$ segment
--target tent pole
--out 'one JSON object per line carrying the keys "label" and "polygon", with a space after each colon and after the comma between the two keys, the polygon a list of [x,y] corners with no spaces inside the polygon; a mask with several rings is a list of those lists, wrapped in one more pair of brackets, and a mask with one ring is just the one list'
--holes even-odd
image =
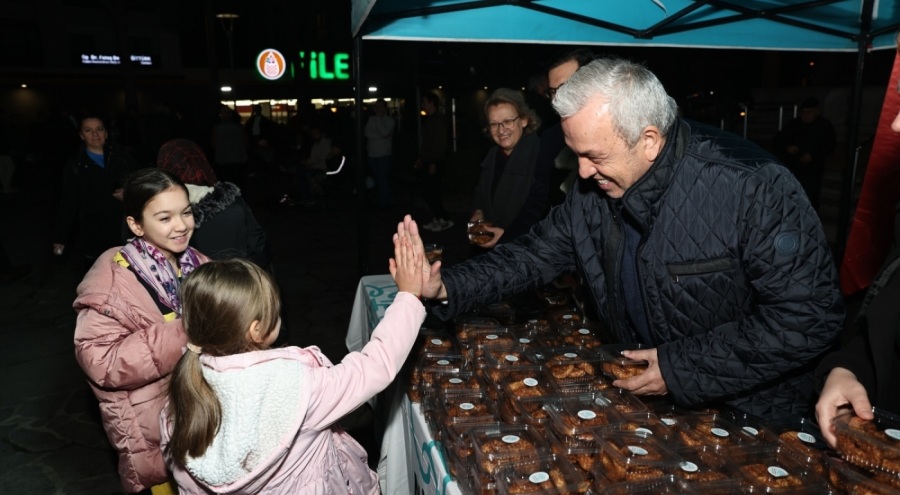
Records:
{"label": "tent pole", "polygon": [[851,213],[853,200],[852,195],[854,189],[856,149],[859,141],[859,128],[862,100],[863,73],[865,60],[870,39],[871,22],[873,13],[874,0],[863,0],[860,17],[860,31],[857,39],[858,47],[856,69],[852,96],[847,149],[847,156],[843,171],[840,208],[836,242],[836,259],[842,259],[848,237],[848,232],[851,219]]}
{"label": "tent pole", "polygon": [[354,38],[353,53],[353,70],[355,83],[354,96],[355,123],[356,133],[356,165],[355,187],[357,199],[358,237],[358,264],[360,277],[368,274],[368,219],[366,207],[365,164],[365,156],[363,138],[362,69],[362,36],[357,34]]}

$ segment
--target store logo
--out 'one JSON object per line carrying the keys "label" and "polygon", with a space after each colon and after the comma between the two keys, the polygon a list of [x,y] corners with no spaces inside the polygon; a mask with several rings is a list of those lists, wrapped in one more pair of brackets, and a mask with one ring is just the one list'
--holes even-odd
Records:
{"label": "store logo", "polygon": [[272,49],[265,49],[257,56],[256,63],[256,69],[261,76],[269,80],[276,80],[280,78],[285,74],[286,68],[286,61],[284,57],[278,50]]}

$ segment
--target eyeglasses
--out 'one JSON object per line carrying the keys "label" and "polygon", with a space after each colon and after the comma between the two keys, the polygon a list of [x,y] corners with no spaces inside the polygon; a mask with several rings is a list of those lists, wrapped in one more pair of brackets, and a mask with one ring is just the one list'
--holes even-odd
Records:
{"label": "eyeglasses", "polygon": [[499,132],[500,128],[507,130],[513,128],[514,124],[521,116],[519,116],[510,119],[506,119],[500,122],[489,122],[487,127],[490,132]]}
{"label": "eyeglasses", "polygon": [[556,93],[562,86],[561,84],[560,86],[556,87],[548,87],[546,91],[545,92],[546,97],[547,97],[552,100],[554,97]]}

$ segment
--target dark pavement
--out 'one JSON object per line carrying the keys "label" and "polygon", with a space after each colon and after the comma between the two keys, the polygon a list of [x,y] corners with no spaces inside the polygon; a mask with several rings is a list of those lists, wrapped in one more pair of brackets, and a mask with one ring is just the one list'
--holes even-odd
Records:
{"label": "dark pavement", "polygon": [[[50,234],[55,216],[56,194],[37,179],[31,184],[15,184],[20,191],[0,197],[0,238],[14,265],[31,265],[31,271],[22,279],[0,285],[0,494],[122,494],[117,475],[115,455],[100,425],[97,404],[73,356],[73,334],[76,315],[71,306],[77,285],[86,269],[80,259],[52,256]],[[405,212],[429,221],[428,211],[421,199],[402,189],[395,195],[407,202],[382,212],[366,207],[367,248],[361,264],[358,254],[358,196],[353,192],[351,170],[329,179],[326,198],[320,208],[289,207],[278,204],[287,178],[272,174],[250,179],[243,193],[267,232],[273,249],[276,277],[284,294],[291,345],[318,345],[336,363],[347,353],[344,342],[361,266],[368,266],[369,274],[386,273],[392,249],[391,235]],[[445,244],[444,259],[451,263],[469,255],[465,236],[466,198],[449,198],[446,203],[457,225],[441,233],[424,233],[425,241]],[[368,448],[370,457],[378,458],[370,418],[361,415],[351,432]]]}

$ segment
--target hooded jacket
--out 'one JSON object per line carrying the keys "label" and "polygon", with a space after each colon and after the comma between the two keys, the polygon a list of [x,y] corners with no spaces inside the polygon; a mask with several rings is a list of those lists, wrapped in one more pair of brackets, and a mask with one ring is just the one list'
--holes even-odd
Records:
{"label": "hooded jacket", "polygon": [[271,261],[266,231],[258,223],[250,208],[242,198],[240,189],[232,183],[219,181],[212,187],[187,184],[195,222],[195,229],[190,244],[213,259],[224,259],[235,257],[247,259],[264,268],[269,270]]}
{"label": "hooded jacket", "polygon": [[[181,494],[317,494],[379,494],[378,475],[368,468],[366,452],[355,440],[335,425],[338,420],[387,387],[398,373],[412,347],[425,316],[424,307],[413,294],[399,292],[366,346],[359,352],[350,353],[335,367],[317,347],[289,347],[218,357],[200,354],[204,377],[216,392],[222,406],[222,421],[215,439],[202,456],[188,459],[184,467],[168,460]],[[161,417],[164,449],[171,437],[172,425],[164,413]]]}
{"label": "hooded jacket", "polygon": [[[159,414],[164,402],[165,388],[169,375],[180,358],[187,340],[180,319],[166,321],[153,297],[132,271],[116,262],[114,258],[121,248],[106,250],[97,260],[76,289],[77,296],[73,306],[78,313],[75,331],[75,352],[78,363],[87,376],[90,387],[98,399],[104,428],[111,443],[118,453],[120,479],[126,491],[136,492],[169,480],[159,446]],[[198,253],[201,263],[209,260]]]}
{"label": "hooded jacket", "polygon": [[[837,274],[822,226],[797,181],[772,156],[748,141],[711,127],[680,120],[675,123],[659,156],[648,171],[623,194],[621,209],[641,233],[636,255],[637,279],[652,342],[657,350],[660,368],[671,398],[686,407],[722,401],[748,413],[771,419],[805,415],[810,409],[814,391],[813,363],[830,344],[843,323],[843,301],[837,286]],[[526,235],[487,254],[442,271],[449,301],[435,312],[445,318],[545,284],[561,273],[580,271],[598,315],[619,342],[636,342],[638,338],[626,315],[621,280],[624,241],[622,219],[614,201],[588,181],[581,181],[565,200]]]}

